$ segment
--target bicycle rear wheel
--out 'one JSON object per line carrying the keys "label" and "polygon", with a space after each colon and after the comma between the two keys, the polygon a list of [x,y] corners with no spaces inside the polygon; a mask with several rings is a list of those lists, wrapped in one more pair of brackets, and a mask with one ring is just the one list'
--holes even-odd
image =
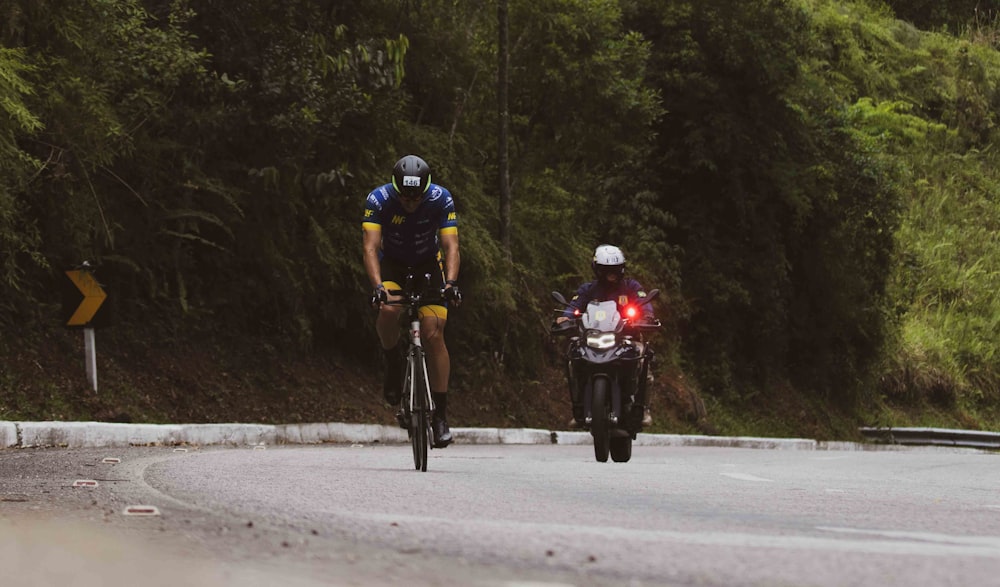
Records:
{"label": "bicycle rear wheel", "polygon": [[410,354],[410,364],[408,370],[411,374],[410,383],[408,389],[413,398],[410,427],[410,437],[413,453],[415,469],[426,472],[427,468],[429,439],[429,410],[427,404],[426,378],[424,372],[424,365],[423,350],[419,347],[415,347]]}

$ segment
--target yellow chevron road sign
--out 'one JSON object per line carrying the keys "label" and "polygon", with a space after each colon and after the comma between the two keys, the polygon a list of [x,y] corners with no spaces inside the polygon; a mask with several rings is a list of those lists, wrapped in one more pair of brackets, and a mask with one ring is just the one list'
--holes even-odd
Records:
{"label": "yellow chevron road sign", "polygon": [[105,300],[107,295],[98,283],[91,272],[83,270],[70,270],[65,273],[84,297],[81,302],[67,322],[66,326],[87,326],[92,321]]}

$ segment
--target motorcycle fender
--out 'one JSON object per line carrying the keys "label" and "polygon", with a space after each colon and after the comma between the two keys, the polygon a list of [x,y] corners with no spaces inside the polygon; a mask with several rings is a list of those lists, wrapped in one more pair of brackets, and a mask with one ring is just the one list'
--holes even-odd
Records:
{"label": "motorcycle fender", "polygon": [[621,387],[617,378],[605,373],[596,373],[588,377],[584,386],[584,411],[585,417],[593,418],[593,383],[595,379],[599,377],[607,379],[610,384],[610,392],[611,410],[617,419],[619,427],[622,423],[622,394]]}
{"label": "motorcycle fender", "polygon": [[609,363],[618,359],[614,352],[614,348],[606,350],[597,350],[584,346],[581,349],[581,354],[580,358],[585,361],[592,364],[604,364]]}

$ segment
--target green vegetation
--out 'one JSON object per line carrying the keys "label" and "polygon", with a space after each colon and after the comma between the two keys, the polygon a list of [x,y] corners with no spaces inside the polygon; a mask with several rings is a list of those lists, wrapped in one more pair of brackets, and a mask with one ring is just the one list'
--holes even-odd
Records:
{"label": "green vegetation", "polygon": [[[569,290],[588,274],[588,254],[598,242],[615,242],[629,254],[634,275],[665,292],[658,310],[667,323],[657,373],[664,393],[695,406],[703,396],[711,425],[722,432],[845,435],[858,423],[1000,427],[1000,155],[993,146],[1000,137],[1000,27],[996,10],[980,10],[975,0],[690,0],[509,0],[510,62],[511,261],[499,242],[496,77],[498,47],[495,4],[444,0],[247,0],[236,5],[184,0],[0,0],[0,325],[2,357],[58,328],[63,270],[90,260],[113,301],[114,331],[169,346],[218,332],[307,355],[340,357],[362,368],[374,368],[377,354],[360,251],[360,217],[366,192],[384,181],[398,155],[420,153],[458,200],[463,254],[462,286],[470,302],[449,326],[458,386],[488,388],[500,407],[558,369],[555,346],[546,334],[550,289]],[[16,374],[0,372],[0,418],[27,415]],[[122,404],[144,405],[137,388],[112,390]],[[136,411],[162,421],[171,413],[149,403]],[[687,426],[704,415],[692,408],[672,424]],[[60,406],[64,417],[85,417],[84,407]]]}

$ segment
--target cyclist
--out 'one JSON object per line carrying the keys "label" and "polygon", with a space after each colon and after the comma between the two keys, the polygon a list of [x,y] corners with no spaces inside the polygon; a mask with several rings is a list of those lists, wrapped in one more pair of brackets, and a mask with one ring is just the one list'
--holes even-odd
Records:
{"label": "cyclist", "polygon": [[[591,265],[595,279],[581,285],[569,303],[569,307],[556,320],[556,324],[563,323],[575,315],[585,311],[589,302],[616,300],[621,307],[644,299],[647,295],[643,287],[637,280],[625,276],[626,259],[620,248],[613,245],[604,244],[597,247]],[[581,426],[583,409],[581,391],[575,383],[582,379],[567,371],[574,416],[569,423],[570,427],[577,428]],[[655,321],[652,304],[640,304],[642,321]],[[648,427],[652,422],[647,393],[647,404],[644,408],[642,424]],[[653,376],[648,374],[647,381]]]}
{"label": "cyclist", "polygon": [[405,344],[401,340],[399,323],[401,307],[384,303],[399,297],[388,295],[387,289],[401,289],[406,275],[410,273],[421,278],[426,274],[431,274],[431,282],[421,285],[433,291],[444,289],[445,303],[433,299],[420,308],[421,340],[428,357],[428,375],[435,407],[432,424],[435,448],[444,448],[453,441],[446,417],[450,360],[444,337],[449,305],[460,306],[462,298],[457,282],[460,263],[457,217],[453,198],[448,189],[431,182],[431,169],[423,159],[415,155],[407,155],[398,160],[393,168],[392,181],[373,190],[367,196],[363,222],[363,256],[366,272],[373,288],[372,305],[379,308],[376,329],[385,358],[384,399],[390,405],[399,405],[405,366]]}

